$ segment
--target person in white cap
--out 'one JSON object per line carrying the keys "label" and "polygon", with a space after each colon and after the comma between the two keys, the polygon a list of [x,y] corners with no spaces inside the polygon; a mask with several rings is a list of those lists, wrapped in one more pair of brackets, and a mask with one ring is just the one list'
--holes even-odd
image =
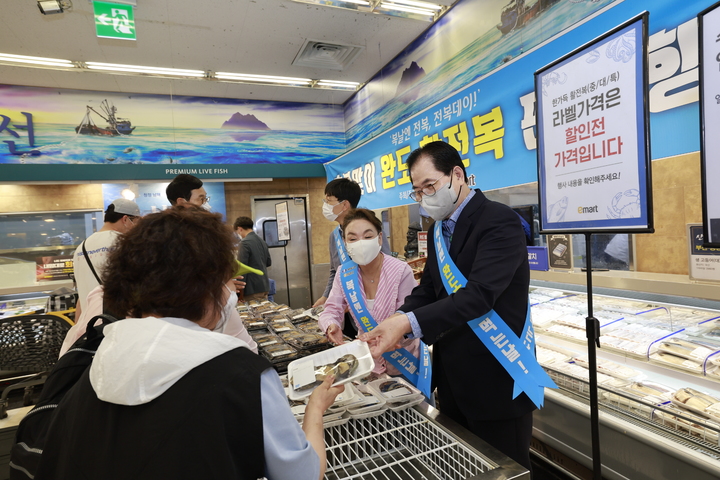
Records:
{"label": "person in white cap", "polygon": [[139,207],[135,202],[122,198],[113,201],[108,207],[104,214],[104,225],[99,231],[89,236],[76,250],[73,257],[74,273],[78,291],[79,300],[75,318],[80,318],[81,311],[87,306],[87,297],[90,291],[102,284],[101,280],[107,257],[119,235],[128,232],[134,225],[140,214]]}

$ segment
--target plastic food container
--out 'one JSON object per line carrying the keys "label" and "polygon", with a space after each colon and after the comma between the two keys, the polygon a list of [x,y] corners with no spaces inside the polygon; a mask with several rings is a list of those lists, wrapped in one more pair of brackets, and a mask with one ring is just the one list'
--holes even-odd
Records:
{"label": "plastic food container", "polygon": [[374,362],[367,343],[358,340],[292,361],[288,366],[289,389],[290,387],[289,398],[296,400],[308,397],[317,386],[316,382],[315,371],[322,366],[334,364],[345,355],[352,355],[357,360],[357,364],[347,377],[337,379],[334,385],[346,384],[371,372],[374,367]]}
{"label": "plastic food container", "polygon": [[424,397],[421,392],[404,379],[400,377],[393,377],[391,378],[380,379],[369,383],[368,386],[374,393],[385,401],[389,408],[392,404],[410,401],[418,399],[422,401]]}

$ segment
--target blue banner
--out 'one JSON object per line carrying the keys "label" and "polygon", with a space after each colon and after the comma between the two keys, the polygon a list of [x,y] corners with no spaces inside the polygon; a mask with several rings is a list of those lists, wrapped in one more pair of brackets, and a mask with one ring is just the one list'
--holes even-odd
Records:
{"label": "blue banner", "polygon": [[[429,352],[427,346],[420,341],[420,360],[404,348],[400,348],[391,352],[384,353],[383,357],[424,394],[429,400],[431,397],[431,381],[432,373]],[[341,284],[348,304],[363,331],[368,332],[379,325],[371,314],[365,300],[358,290],[359,283],[358,266],[354,261],[348,261],[341,266]]]}
{"label": "blue banner", "polygon": [[[467,323],[473,331],[514,380],[513,399],[523,392],[528,396],[539,409],[544,403],[544,387],[557,388],[556,385],[539,364],[535,357],[535,337],[531,319],[529,303],[524,327],[520,338],[515,334],[501,317],[493,310]],[[441,273],[441,277],[447,293],[451,295],[467,284],[467,280],[450,257],[447,251],[442,233],[441,222],[436,222],[433,231],[439,269]]]}
{"label": "blue banner", "polygon": [[[712,0],[691,0],[680,3],[670,0],[658,0],[651,3],[640,0],[625,0],[612,5],[557,35],[543,45],[525,51],[517,45],[503,46],[503,42],[517,41],[516,35],[510,34],[488,48],[494,53],[499,49],[508,48],[508,62],[503,58],[491,73],[468,84],[431,106],[405,116],[382,133],[364,138],[361,145],[325,165],[328,180],[340,177],[352,178],[363,188],[362,206],[373,209],[412,204],[409,194],[411,187],[406,161],[411,151],[430,141],[444,140],[456,147],[464,160],[471,186],[489,190],[537,181],[534,72],[647,9],[651,11],[648,74],[652,158],[662,158],[697,151],[700,144],[698,104],[698,82],[697,12],[712,4]],[[635,193],[623,191],[607,214],[623,217],[631,208]],[[560,2],[557,8],[564,8],[571,2]],[[597,173],[599,183],[607,172]]]}
{"label": "blue banner", "polygon": [[546,271],[549,269],[548,251],[547,247],[541,246],[527,246],[528,254],[529,267],[531,270]]}

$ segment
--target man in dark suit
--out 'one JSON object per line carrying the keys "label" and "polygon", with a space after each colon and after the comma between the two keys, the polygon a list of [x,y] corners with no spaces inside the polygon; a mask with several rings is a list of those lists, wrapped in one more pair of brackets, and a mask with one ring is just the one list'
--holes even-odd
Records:
{"label": "man in dark suit", "polygon": [[271,266],[272,262],[268,247],[265,241],[256,234],[253,229],[254,223],[252,219],[248,217],[238,217],[233,225],[236,232],[242,239],[238,253],[238,260],[242,263],[248,266],[262,271],[264,275],[249,273],[245,274],[244,278],[245,282],[244,295],[244,300],[266,300],[269,292],[269,283],[267,267]]}
{"label": "man in dark suit", "polygon": [[518,215],[509,207],[487,199],[480,190],[470,190],[460,155],[453,147],[444,142],[432,142],[411,153],[407,161],[413,188],[413,196],[437,222],[442,220],[443,238],[450,257],[468,281],[466,285],[450,295],[446,292],[438,265],[435,242],[428,242],[428,258],[421,282],[406,299],[399,313],[386,319],[362,338],[370,342],[374,357],[393,349],[403,336],[420,338],[433,347],[433,386],[437,388],[440,411],[462,425],[517,462],[530,470],[529,449],[532,432],[532,413],[536,406],[523,392],[513,400],[512,396],[514,383],[510,375],[466,323],[494,310],[519,337],[522,333],[528,306],[529,270],[525,236]]}

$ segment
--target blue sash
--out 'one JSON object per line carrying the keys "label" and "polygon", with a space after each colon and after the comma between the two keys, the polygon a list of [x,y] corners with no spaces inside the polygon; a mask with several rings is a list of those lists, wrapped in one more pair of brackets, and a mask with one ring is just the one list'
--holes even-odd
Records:
{"label": "blue sash", "polygon": [[[426,344],[420,342],[421,361],[404,348],[385,353],[382,356],[399,371],[429,399],[431,392],[430,388],[432,375],[429,352]],[[355,317],[358,321],[363,332],[368,332],[379,325],[372,316],[365,300],[359,291],[360,282],[357,264],[351,260],[342,264],[341,275],[341,282],[346,300]]]}
{"label": "blue sash", "polygon": [[340,265],[344,265],[346,262],[351,261],[351,259],[347,251],[344,241],[342,237],[341,227],[338,225],[333,232],[334,241],[337,251],[340,263]]}
{"label": "blue sash", "polygon": [[[535,359],[535,336],[530,316],[530,305],[528,310],[522,334],[519,338],[500,316],[493,310],[467,323],[482,342],[512,377],[514,381],[513,399],[524,391],[537,407],[542,407],[544,402],[544,387],[557,388],[553,381]],[[442,233],[441,222],[436,222],[434,229],[434,236],[438,265],[443,283],[448,294],[452,294],[467,284],[467,280],[450,257],[447,251]]]}

